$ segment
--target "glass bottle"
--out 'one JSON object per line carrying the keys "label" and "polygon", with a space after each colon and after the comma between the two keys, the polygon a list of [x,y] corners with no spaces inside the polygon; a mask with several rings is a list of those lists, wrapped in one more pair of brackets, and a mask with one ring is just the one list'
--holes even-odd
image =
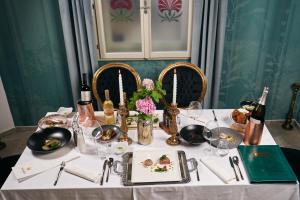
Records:
{"label": "glass bottle", "polygon": [[91,120],[94,120],[95,118],[94,111],[92,103],[92,99],[91,90],[89,86],[88,85],[88,75],[87,73],[83,73],[82,75],[82,79],[80,91],[81,96],[79,101],[77,103],[77,108],[79,115],[78,120],[80,124],[86,127],[90,126]]}
{"label": "glass bottle", "polygon": [[105,90],[105,99],[106,99],[103,104],[104,116],[105,125],[106,124],[115,124],[114,108],[113,103],[110,99],[109,92],[109,90]]}
{"label": "glass bottle", "polygon": [[89,102],[90,104],[91,100],[91,90],[87,83],[88,77],[87,73],[83,73],[82,76],[81,91],[80,89],[81,93],[80,91],[81,95],[81,101],[84,102]]}
{"label": "glass bottle", "polygon": [[264,87],[264,89],[261,97],[260,97],[258,105],[255,108],[252,112],[249,120],[245,128],[244,143],[246,145],[258,145],[260,142],[263,130],[264,123],[265,119],[265,104],[269,89],[268,87]]}

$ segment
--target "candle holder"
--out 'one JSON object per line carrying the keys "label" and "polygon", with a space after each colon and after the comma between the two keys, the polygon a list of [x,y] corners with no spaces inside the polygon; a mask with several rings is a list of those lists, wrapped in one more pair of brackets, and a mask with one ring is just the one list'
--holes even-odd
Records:
{"label": "candle holder", "polygon": [[289,110],[286,121],[282,125],[283,128],[287,130],[292,130],[293,128],[292,122],[293,120],[293,115],[296,101],[297,93],[300,89],[300,83],[293,83],[291,87],[293,91],[293,94],[290,105]]}
{"label": "candle holder", "polygon": [[171,121],[170,125],[169,132],[171,135],[171,137],[166,140],[166,144],[174,146],[180,144],[181,142],[178,137],[178,132],[176,120],[177,120],[177,116],[179,113],[179,109],[178,109],[176,104],[171,104],[171,105],[168,109],[168,111],[171,116]]}
{"label": "candle holder", "polygon": [[132,144],[132,139],[129,137],[128,136],[127,131],[128,133],[128,128],[127,124],[126,119],[129,113],[129,112],[126,106],[124,105],[119,105],[119,108],[118,113],[120,114],[121,118],[121,126],[120,128],[122,132],[122,134],[118,139],[119,142],[122,142],[127,141],[128,145]]}

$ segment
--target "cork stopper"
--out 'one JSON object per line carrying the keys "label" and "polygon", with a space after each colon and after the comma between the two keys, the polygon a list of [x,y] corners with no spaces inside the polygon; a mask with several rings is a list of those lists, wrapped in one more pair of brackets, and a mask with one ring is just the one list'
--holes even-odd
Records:
{"label": "cork stopper", "polygon": [[110,100],[109,90],[107,88],[105,91],[105,98],[106,100]]}

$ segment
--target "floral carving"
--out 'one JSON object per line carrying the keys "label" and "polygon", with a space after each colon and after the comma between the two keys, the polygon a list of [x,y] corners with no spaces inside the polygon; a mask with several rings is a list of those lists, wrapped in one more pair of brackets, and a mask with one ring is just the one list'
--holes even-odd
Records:
{"label": "floral carving", "polygon": [[132,21],[133,11],[133,5],[132,0],[111,0],[110,3],[111,8],[113,11],[109,14],[111,14],[111,18],[112,22],[125,22]]}
{"label": "floral carving", "polygon": [[179,20],[179,18],[182,14],[181,10],[182,8],[182,0],[158,0],[158,7],[160,12],[159,15],[161,18],[162,19],[161,22],[166,21],[172,22],[173,21],[178,22]]}

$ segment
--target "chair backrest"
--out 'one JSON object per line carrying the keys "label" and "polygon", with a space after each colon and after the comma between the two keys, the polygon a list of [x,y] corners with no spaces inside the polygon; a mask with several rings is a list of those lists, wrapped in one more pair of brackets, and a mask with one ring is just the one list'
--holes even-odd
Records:
{"label": "chair backrest", "polygon": [[139,75],[135,69],[128,64],[120,63],[110,63],[102,66],[94,73],[92,85],[93,93],[96,98],[99,105],[103,108],[102,105],[105,99],[105,90],[108,89],[110,93],[110,98],[113,103],[115,108],[118,107],[120,95],[119,97],[119,85],[118,76],[119,70],[121,71],[123,84],[123,90],[126,94],[128,99],[132,96],[134,91],[135,91],[139,88],[141,84],[141,80]]}
{"label": "chair backrest", "polygon": [[177,79],[177,107],[188,107],[191,101],[198,101],[202,102],[206,93],[207,85],[207,79],[202,70],[197,66],[191,63],[183,62],[177,62],[177,63],[169,65],[163,69],[159,76],[158,80],[162,82],[163,88],[166,90],[165,103],[169,104],[172,102],[173,80],[174,69],[176,69]]}

